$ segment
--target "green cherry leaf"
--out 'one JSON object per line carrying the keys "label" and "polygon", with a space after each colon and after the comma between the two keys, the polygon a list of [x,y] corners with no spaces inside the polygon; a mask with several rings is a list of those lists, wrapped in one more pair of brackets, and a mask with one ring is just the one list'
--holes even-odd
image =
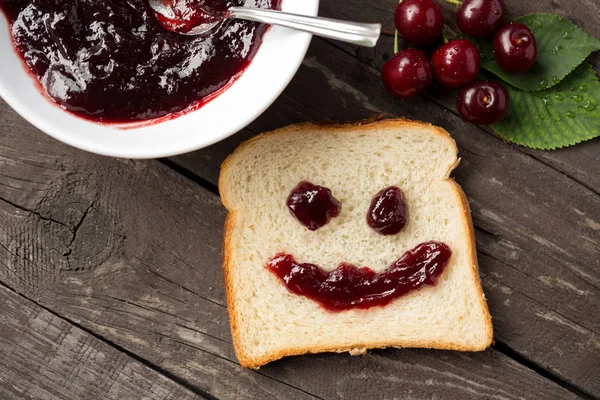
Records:
{"label": "green cherry leaf", "polygon": [[491,126],[496,133],[507,140],[528,147],[545,150],[566,147],[600,136],[600,83],[590,63],[584,62],[561,82],[549,89],[543,91],[533,92],[523,91],[506,84],[510,99],[510,105],[506,116],[499,122]]}
{"label": "green cherry leaf", "polygon": [[600,49],[600,41],[586,33],[566,18],[554,14],[536,13],[520,17],[515,20],[524,24],[530,28],[536,39],[538,50],[536,62],[530,69],[524,72],[515,74],[504,72],[495,61],[491,43],[474,41],[478,46],[481,52],[482,68],[491,72],[506,82],[517,88],[528,91],[538,91],[552,87],[560,82],[587,58],[589,54]]}

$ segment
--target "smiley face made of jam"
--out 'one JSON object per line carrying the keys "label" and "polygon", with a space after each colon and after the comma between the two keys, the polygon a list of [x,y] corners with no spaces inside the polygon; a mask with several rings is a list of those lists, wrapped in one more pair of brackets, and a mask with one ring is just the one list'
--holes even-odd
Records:
{"label": "smiley face made of jam", "polygon": [[[448,245],[440,242],[431,241],[422,243],[407,251],[397,260],[378,274],[368,267],[360,267],[342,261],[335,270],[327,272],[315,264],[305,263],[298,263],[292,255],[283,253],[277,254],[267,262],[266,268],[276,275],[291,292],[314,300],[327,310],[336,312],[356,308],[365,309],[375,306],[384,306],[399,297],[425,285],[435,285],[437,278],[444,272],[452,253]],[[286,204],[292,215],[311,232],[324,226],[341,213],[342,203],[335,198],[330,189],[303,180],[291,191]],[[408,209],[405,197],[401,189],[394,185],[383,189],[374,196],[366,213],[366,223],[380,235],[395,235],[402,231],[408,221]]]}

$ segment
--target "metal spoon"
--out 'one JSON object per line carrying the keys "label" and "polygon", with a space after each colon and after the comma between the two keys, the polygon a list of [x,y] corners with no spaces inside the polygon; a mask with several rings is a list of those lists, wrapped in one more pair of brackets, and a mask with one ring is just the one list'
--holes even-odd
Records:
{"label": "metal spoon", "polygon": [[[311,33],[319,36],[338,40],[369,47],[374,47],[380,35],[381,24],[372,24],[349,22],[326,18],[300,15],[273,10],[242,7],[230,7],[227,12],[223,14],[222,18],[214,22],[201,24],[182,34],[189,35],[204,35],[227,19],[240,19],[259,22],[287,27]],[[172,1],[166,0],[149,0],[150,5],[155,12],[170,20],[177,19],[171,5]]]}

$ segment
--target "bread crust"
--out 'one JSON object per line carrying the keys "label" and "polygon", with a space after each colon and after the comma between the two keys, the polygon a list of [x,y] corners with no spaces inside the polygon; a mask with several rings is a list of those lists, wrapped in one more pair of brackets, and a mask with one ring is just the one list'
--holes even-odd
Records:
{"label": "bread crust", "polygon": [[266,136],[275,135],[284,135],[288,133],[309,130],[316,132],[331,133],[332,131],[353,132],[372,129],[374,124],[378,127],[401,128],[412,127],[429,128],[434,133],[448,139],[456,155],[458,150],[455,142],[446,130],[428,123],[402,118],[397,119],[373,120],[365,121],[352,124],[328,124],[304,123],[296,124],[260,134],[244,142],[222,163],[219,181],[219,188],[222,201],[228,212],[225,223],[224,232],[223,263],[228,308],[234,348],[238,360],[243,367],[257,369],[264,365],[276,360],[289,356],[327,352],[348,352],[352,355],[364,354],[368,349],[392,347],[397,348],[424,348],[472,352],[484,350],[491,345],[493,338],[493,328],[489,311],[481,283],[476,253],[476,243],[469,204],[465,194],[459,185],[450,177],[450,173],[457,167],[460,161],[457,155],[457,162],[449,168],[443,181],[449,181],[454,195],[458,198],[462,207],[462,222],[468,237],[468,258],[472,266],[471,275],[485,319],[485,339],[480,346],[466,346],[462,344],[427,340],[411,340],[372,342],[366,345],[358,340],[355,344],[339,347],[332,346],[300,347],[291,347],[260,357],[251,357],[245,350],[240,339],[239,330],[234,292],[235,288],[232,281],[231,271],[234,266],[231,263],[233,249],[231,242],[235,227],[236,213],[229,207],[227,187],[224,183],[229,171],[231,160],[248,145]]}

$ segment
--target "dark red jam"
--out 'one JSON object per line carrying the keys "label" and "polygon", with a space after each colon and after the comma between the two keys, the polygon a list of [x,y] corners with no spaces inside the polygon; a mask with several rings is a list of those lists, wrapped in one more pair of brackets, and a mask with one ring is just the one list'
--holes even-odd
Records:
{"label": "dark red jam", "polygon": [[[119,123],[149,120],[198,108],[226,89],[247,67],[256,53],[267,26],[252,22],[228,20],[205,37],[186,36],[168,31],[159,22],[145,0],[0,0],[0,8],[9,20],[15,48],[50,98],[68,111],[84,118],[100,122]],[[280,9],[280,0],[193,0],[197,4],[209,10],[224,10],[232,5]],[[193,19],[199,15],[185,15],[185,3],[190,0],[173,0],[178,3],[183,17]]]}
{"label": "dark red jam", "polygon": [[330,189],[310,183],[311,182],[303,181],[293,188],[287,200],[287,206],[293,215],[309,230],[313,231],[327,224],[332,217],[337,217],[341,210],[341,204],[332,194]]}
{"label": "dark red jam", "polygon": [[367,224],[377,232],[383,235],[392,235],[401,231],[406,225],[408,221],[408,211],[405,196],[400,188],[392,186],[378,192],[372,200],[367,213]]}
{"label": "dark red jam", "polygon": [[385,306],[395,299],[424,285],[435,285],[438,277],[442,274],[451,256],[451,250],[446,244],[438,242],[427,242],[418,245],[405,253],[402,257],[382,272],[376,273],[368,267],[359,268],[347,263],[341,263],[334,271],[326,272],[316,265],[307,263],[297,263],[292,255],[286,254],[279,254],[269,260],[266,266],[269,270],[279,277],[282,283],[293,293],[310,298],[328,310],[336,312],[355,308],[364,309],[376,306]]}

